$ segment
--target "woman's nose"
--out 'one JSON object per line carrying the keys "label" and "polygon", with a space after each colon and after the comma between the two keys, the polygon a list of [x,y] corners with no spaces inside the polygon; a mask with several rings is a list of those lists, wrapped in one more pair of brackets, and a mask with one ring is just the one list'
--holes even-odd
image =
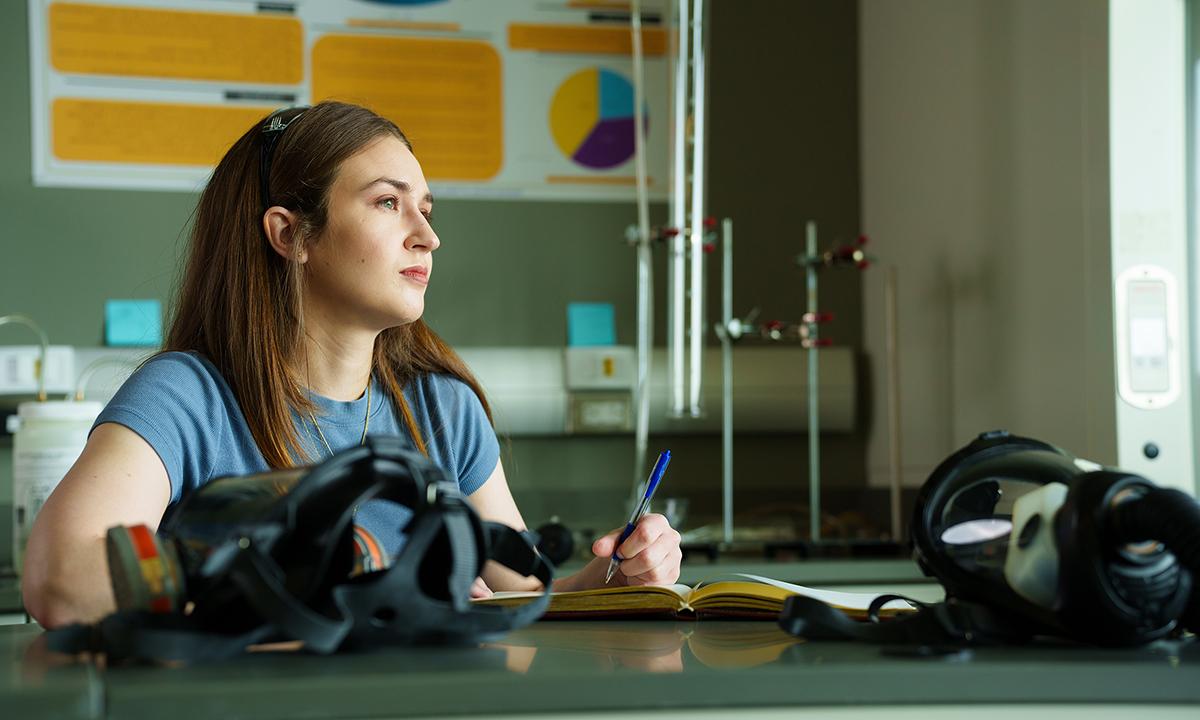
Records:
{"label": "woman's nose", "polygon": [[440,245],[440,240],[428,221],[422,218],[420,226],[408,235],[405,241],[405,248],[410,251],[421,250],[431,252],[437,249]]}

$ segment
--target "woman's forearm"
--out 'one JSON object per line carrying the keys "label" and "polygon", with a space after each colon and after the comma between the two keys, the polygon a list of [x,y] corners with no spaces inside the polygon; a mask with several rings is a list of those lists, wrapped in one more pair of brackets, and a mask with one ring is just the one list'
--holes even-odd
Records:
{"label": "woman's forearm", "polygon": [[26,610],[46,628],[78,622],[93,622],[115,610],[105,549],[105,534],[111,526],[143,524],[155,531],[170,499],[170,486],[164,466],[149,444],[130,429],[107,422],[94,429],[82,454],[41,508],[34,522],[23,563],[22,592]]}

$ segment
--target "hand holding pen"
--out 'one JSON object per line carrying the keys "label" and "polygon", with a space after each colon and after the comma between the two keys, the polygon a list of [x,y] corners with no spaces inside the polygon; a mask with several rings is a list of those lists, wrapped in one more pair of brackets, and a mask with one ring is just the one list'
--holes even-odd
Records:
{"label": "hand holding pen", "polygon": [[678,579],[681,556],[679,533],[672,529],[662,515],[647,514],[650,502],[664,474],[671,457],[670,451],[664,451],[659,457],[649,478],[641,501],[634,510],[624,528],[606,535],[595,542],[592,550],[597,556],[609,558],[605,584],[611,581],[615,570],[620,567],[626,584],[634,585],[653,584],[670,584]]}

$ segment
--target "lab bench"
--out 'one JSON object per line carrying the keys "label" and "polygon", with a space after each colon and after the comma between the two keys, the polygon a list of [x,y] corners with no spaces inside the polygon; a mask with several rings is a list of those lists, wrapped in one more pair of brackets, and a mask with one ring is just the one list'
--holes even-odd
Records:
{"label": "lab bench", "polygon": [[[786,634],[770,621],[543,621],[480,645],[467,647],[392,647],[369,653],[320,656],[292,652],[250,653],[232,660],[181,667],[115,666],[49,653],[43,632],[35,625],[0,626],[0,708],[4,717],[152,718],[357,718],[473,716],[585,717],[596,712],[670,720],[705,717],[758,717],[887,718],[1016,717],[1022,715],[1100,720],[1153,712],[1155,717],[1194,717],[1200,698],[1200,642],[1194,639],[1162,641],[1143,648],[1110,650],[1063,644],[922,652],[864,644],[802,641]],[[900,589],[924,600],[934,588],[909,559],[747,564],[743,562],[685,563],[680,581],[692,583],[734,572],[748,572],[820,587]],[[16,589],[1,583],[0,594]]]}

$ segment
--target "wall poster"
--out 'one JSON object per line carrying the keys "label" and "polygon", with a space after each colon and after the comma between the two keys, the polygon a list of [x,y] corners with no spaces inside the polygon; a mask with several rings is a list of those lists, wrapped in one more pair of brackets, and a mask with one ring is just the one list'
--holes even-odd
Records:
{"label": "wall poster", "polygon": [[[396,122],[411,139],[434,192],[441,197],[603,200],[634,199],[634,96],[628,2],[605,0],[296,0],[254,3],[248,0],[29,0],[34,181],[36,185],[196,191],[227,147],[256,120],[275,108],[333,98],[364,104]],[[665,2],[643,2],[647,170],[651,199],[666,199],[670,89]]]}

